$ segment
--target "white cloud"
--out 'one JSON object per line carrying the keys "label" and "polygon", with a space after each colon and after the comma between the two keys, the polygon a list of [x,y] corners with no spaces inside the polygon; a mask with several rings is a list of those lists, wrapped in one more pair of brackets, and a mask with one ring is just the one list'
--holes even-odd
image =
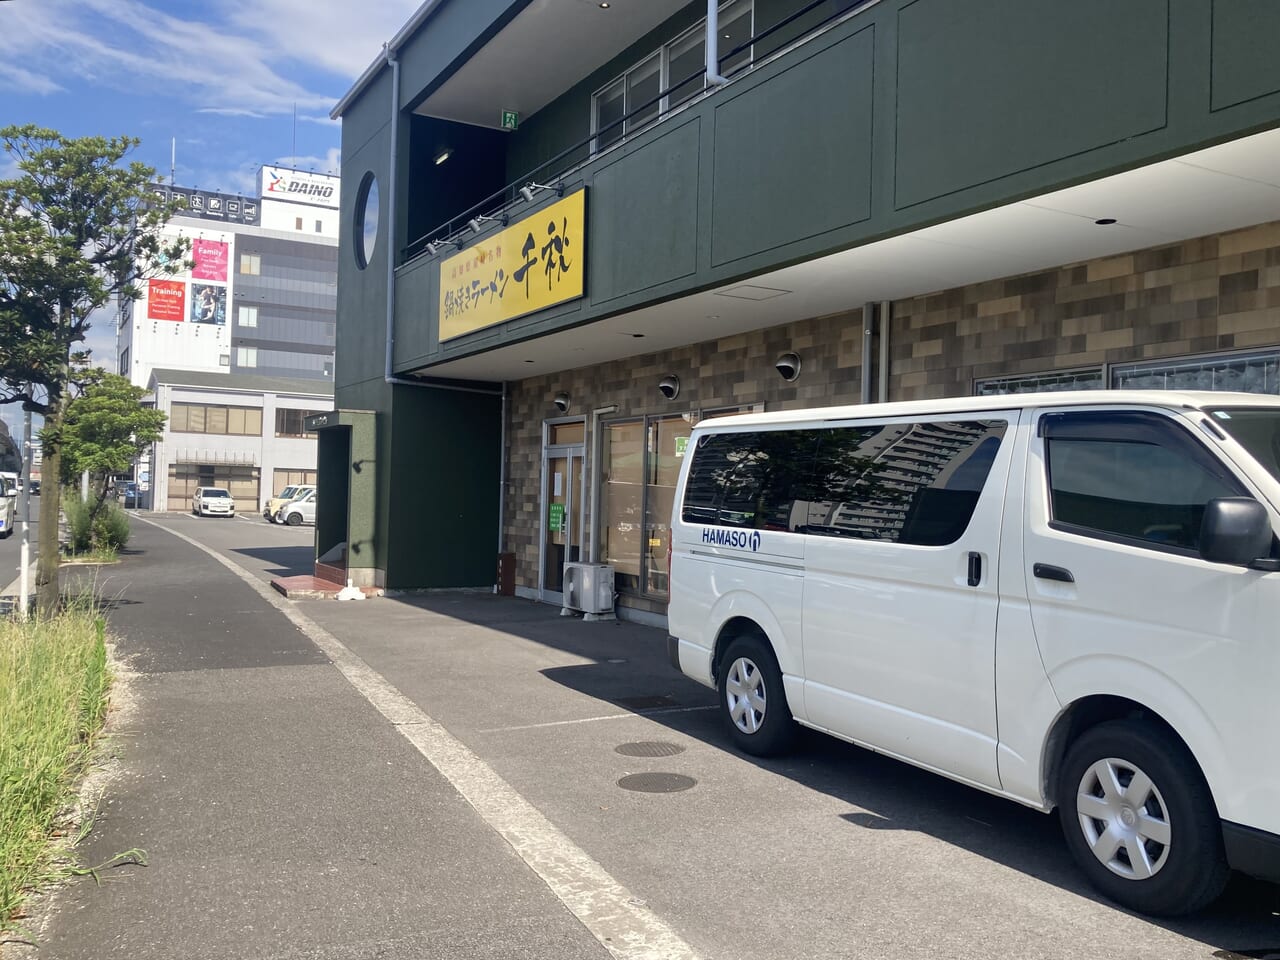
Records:
{"label": "white cloud", "polygon": [[382,47],[405,23],[421,4],[421,0],[380,0],[376,3],[354,3],[341,0],[223,0],[229,21],[248,35],[258,37],[280,53],[354,82],[379,54]]}
{"label": "white cloud", "polygon": [[40,94],[50,94],[62,91],[64,88],[50,77],[40,75],[11,63],[0,62],[0,86],[5,86],[20,92]]}
{"label": "white cloud", "polygon": [[[237,35],[213,24],[180,18],[136,0],[48,0],[40,4],[5,4],[0,7],[0,63],[22,62],[27,86],[43,77],[46,86],[70,73],[101,86],[131,92],[141,89],[166,90],[198,110],[265,116],[289,113],[294,107],[327,112],[341,92],[339,80],[327,91],[311,90],[281,73],[275,65],[295,60],[294,48],[273,47],[271,34]],[[0,73],[0,89],[17,85],[16,69]],[[328,38],[330,43],[346,41],[340,32]]]}

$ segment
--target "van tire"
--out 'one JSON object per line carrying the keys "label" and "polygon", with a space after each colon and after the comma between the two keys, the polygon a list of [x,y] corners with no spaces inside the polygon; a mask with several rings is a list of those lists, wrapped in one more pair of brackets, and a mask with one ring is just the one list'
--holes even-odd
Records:
{"label": "van tire", "polygon": [[[1128,908],[1151,915],[1171,916],[1195,912],[1219,897],[1229,877],[1218,814],[1204,776],[1185,745],[1170,732],[1151,723],[1129,720],[1105,722],[1085,731],[1069,748],[1060,769],[1058,786],[1059,814],[1068,848],[1091,883],[1108,898]],[[1139,776],[1147,785],[1132,797],[1127,794]],[[1108,841],[1118,832],[1124,835],[1118,845]],[[1128,854],[1135,849],[1140,862],[1135,865]],[[1110,791],[1102,785],[1114,775]],[[1145,830],[1129,830],[1146,822]],[[1113,785],[1126,792],[1117,795]]]}
{"label": "van tire", "polygon": [[294,512],[287,515],[285,521],[287,525],[294,526],[302,524],[302,518],[301,514],[297,512]]}
{"label": "van tire", "polygon": [[719,706],[728,731],[738,749],[755,756],[771,756],[786,752],[793,743],[797,730],[787,703],[780,670],[766,640],[753,636],[735,638],[727,648],[718,677]]}

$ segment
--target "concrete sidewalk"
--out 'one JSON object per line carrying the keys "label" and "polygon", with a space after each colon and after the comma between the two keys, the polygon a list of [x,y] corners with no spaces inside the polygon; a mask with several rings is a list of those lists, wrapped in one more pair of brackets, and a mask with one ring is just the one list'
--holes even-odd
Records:
{"label": "concrete sidewalk", "polygon": [[[74,958],[377,957],[602,957],[610,954],[499,835],[288,619],[222,564],[156,528],[138,525],[133,542],[142,554],[97,574],[120,655],[131,672],[109,730],[118,770],[82,856],[94,865],[131,848],[146,849],[147,865],[106,869],[101,885],[79,881],[52,895],[39,951],[15,951],[11,955]],[[438,639],[474,644],[478,654],[513,619],[561,630],[552,610],[516,602],[466,596],[434,600],[450,606],[452,629]],[[367,637],[409,631],[437,636],[443,617],[428,607],[371,600],[363,604],[313,604],[351,618],[349,626]],[[647,648],[658,646],[641,628],[602,625],[591,631],[614,645],[622,635]]]}

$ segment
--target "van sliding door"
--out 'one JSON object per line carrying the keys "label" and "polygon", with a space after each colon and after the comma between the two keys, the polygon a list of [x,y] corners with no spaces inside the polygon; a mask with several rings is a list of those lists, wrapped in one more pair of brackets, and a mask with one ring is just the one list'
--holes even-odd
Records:
{"label": "van sliding door", "polygon": [[806,573],[803,594],[805,701],[810,721],[831,732],[983,785],[998,787],[994,674],[998,543],[1017,411],[985,414],[972,420],[912,420],[836,425],[822,431],[806,531]]}

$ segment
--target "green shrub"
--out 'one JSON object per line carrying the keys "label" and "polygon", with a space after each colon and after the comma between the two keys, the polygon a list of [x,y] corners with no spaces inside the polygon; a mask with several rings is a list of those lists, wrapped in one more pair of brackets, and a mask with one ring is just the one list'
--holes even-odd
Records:
{"label": "green shrub", "polygon": [[79,492],[70,487],[63,491],[62,504],[67,526],[68,546],[72,553],[81,553],[89,551],[93,545],[93,532],[90,520],[90,504],[81,498]]}
{"label": "green shrub", "polygon": [[63,510],[67,520],[68,548],[73,555],[95,552],[111,555],[126,546],[130,536],[130,526],[127,514],[114,499],[109,497],[103,504],[96,518],[90,519],[91,509],[96,500],[92,495],[86,502],[75,489],[66,489],[63,495]]}
{"label": "green shrub", "polygon": [[129,540],[130,532],[129,520],[125,511],[114,499],[107,499],[94,523],[93,534],[94,546],[99,549],[106,548],[116,551],[124,548]]}

